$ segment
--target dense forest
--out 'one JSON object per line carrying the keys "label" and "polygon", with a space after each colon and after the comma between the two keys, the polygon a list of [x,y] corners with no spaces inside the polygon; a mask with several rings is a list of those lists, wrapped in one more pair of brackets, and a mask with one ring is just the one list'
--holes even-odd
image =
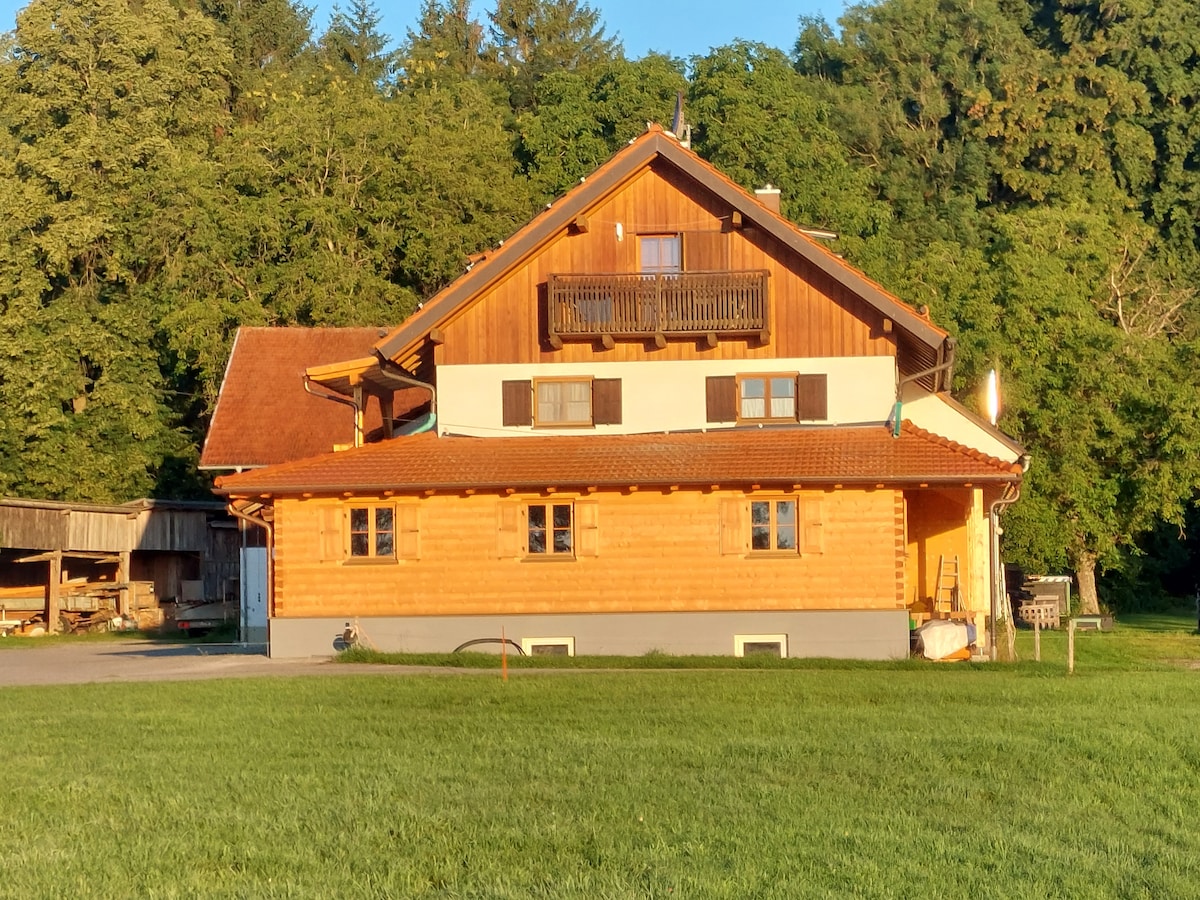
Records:
{"label": "dense forest", "polygon": [[745,186],[780,185],[788,218],[838,232],[837,251],[960,337],[956,394],[971,407],[989,368],[1000,371],[1006,394],[1000,425],[1027,445],[1034,459],[1020,502],[1005,515],[1005,554],[1034,571],[1075,571],[1085,592],[1101,574],[1103,597],[1118,606],[1194,591],[1200,451],[1200,297],[1200,110],[1200,6],[1181,0],[887,0],[850,8],[837,25],[802,19],[789,49],[734,42],[692,59],[627,58],[594,9],[576,0],[502,0],[476,11],[467,0],[427,0],[408,33],[392,44],[368,0],[354,0],[316,34],[308,8],[282,0],[32,0],[4,40],[0,79],[0,494],[99,501],[205,494],[207,484],[195,461],[238,325],[393,325],[463,270],[467,255],[496,243],[653,121],[667,122],[682,91],[696,151]]}

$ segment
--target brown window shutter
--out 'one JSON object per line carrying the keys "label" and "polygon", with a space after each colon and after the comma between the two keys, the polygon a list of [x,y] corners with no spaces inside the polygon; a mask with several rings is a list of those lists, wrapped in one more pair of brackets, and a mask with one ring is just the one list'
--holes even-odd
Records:
{"label": "brown window shutter", "polygon": [[575,500],[574,507],[575,553],[576,557],[597,557],[599,548],[598,539],[598,514],[599,500]]}
{"label": "brown window shutter", "polygon": [[343,511],[340,505],[330,505],[319,508],[319,560],[324,561],[342,560],[345,555],[345,537],[343,529]]}
{"label": "brown window shutter", "polygon": [[746,501],[739,498],[722,498],[720,502],[720,549],[722,555],[741,554],[747,552],[749,530],[744,521]]}
{"label": "brown window shutter", "polygon": [[728,269],[728,236],[721,231],[683,232],[682,241],[683,271],[724,271]]}
{"label": "brown window shutter", "polygon": [[802,498],[800,504],[800,508],[802,532],[800,549],[802,554],[817,553],[824,553],[823,510],[823,499],[815,496]]}
{"label": "brown window shutter", "polygon": [[736,376],[709,376],[706,380],[706,396],[707,422],[733,422],[737,421],[736,395],[737,391]]}
{"label": "brown window shutter", "polygon": [[510,500],[502,500],[497,503],[497,557],[502,558],[515,558],[522,555],[526,536],[522,533],[523,515],[523,507],[520,501]]}
{"label": "brown window shutter", "polygon": [[797,396],[796,400],[797,418],[802,421],[811,420],[826,420],[828,416],[827,385],[827,374],[802,374],[797,376]]}
{"label": "brown window shutter", "polygon": [[396,513],[396,537],[397,557],[401,559],[419,560],[419,531],[420,509],[419,501],[397,505]]}
{"label": "brown window shutter", "polygon": [[593,424],[600,425],[622,424],[622,388],[621,379],[593,379],[592,386]]}
{"label": "brown window shutter", "polygon": [[533,425],[532,384],[528,379],[520,381],[502,381],[503,426]]}

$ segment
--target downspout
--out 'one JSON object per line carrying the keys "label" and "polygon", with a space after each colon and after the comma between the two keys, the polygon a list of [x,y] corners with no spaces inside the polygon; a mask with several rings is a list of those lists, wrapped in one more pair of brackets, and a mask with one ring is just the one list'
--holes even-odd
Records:
{"label": "downspout", "polygon": [[[902,399],[903,390],[905,386],[928,376],[940,373],[946,373],[940,381],[944,387],[952,382],[955,359],[956,340],[952,337],[947,337],[943,345],[942,361],[931,367],[899,379],[896,388],[896,399],[893,411],[893,422],[892,437],[899,438],[901,431]],[[935,379],[935,391],[938,390],[938,381]]]}
{"label": "downspout", "polygon": [[[334,392],[327,392],[323,391],[319,393],[313,390],[309,376],[306,374],[303,382],[306,393],[318,398],[331,400],[351,407],[354,411],[354,447],[362,447],[362,411],[360,403],[346,398]],[[356,388],[356,397],[361,398],[361,391]]]}
{"label": "downspout", "polygon": [[389,358],[379,357],[379,368],[398,380],[412,386],[429,391],[431,396],[430,411],[425,420],[419,427],[407,434],[411,435],[420,434],[434,429],[437,422],[437,394],[436,387],[432,384],[415,378]]}
{"label": "downspout", "polygon": [[[266,580],[267,588],[266,604],[268,617],[268,626],[274,610],[274,567],[273,563],[274,551],[274,538],[272,525],[264,519],[254,517],[244,513],[235,508],[231,500],[227,505],[227,509],[236,519],[264,529],[267,537],[267,576]],[[268,648],[269,646],[269,631],[268,633]],[[243,608],[243,619],[244,617],[244,603]]]}
{"label": "downspout", "polygon": [[[999,541],[1001,530],[999,524],[1000,513],[1019,499],[1021,492],[1020,485],[1008,484],[1000,497],[989,506],[989,528],[991,564],[992,571],[989,625],[989,655],[992,662],[997,660],[996,625],[1001,602],[1007,602],[1004,589],[1004,580]],[[1026,453],[1019,458],[1023,474],[1029,470],[1030,458]],[[1011,611],[1006,610],[1006,616],[1011,616]]]}

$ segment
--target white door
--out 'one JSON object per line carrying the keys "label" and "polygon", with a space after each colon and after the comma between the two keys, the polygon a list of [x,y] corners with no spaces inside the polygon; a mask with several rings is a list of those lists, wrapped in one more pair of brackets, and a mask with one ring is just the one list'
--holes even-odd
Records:
{"label": "white door", "polygon": [[241,641],[249,643],[264,643],[267,639],[267,547],[243,547],[241,551]]}

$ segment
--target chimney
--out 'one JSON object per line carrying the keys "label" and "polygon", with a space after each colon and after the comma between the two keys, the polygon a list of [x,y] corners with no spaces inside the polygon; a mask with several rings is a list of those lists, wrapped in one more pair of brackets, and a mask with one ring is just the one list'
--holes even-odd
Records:
{"label": "chimney", "polygon": [[768,183],[764,188],[756,189],[755,194],[759,202],[768,209],[777,214],[781,214],[780,201],[781,197],[781,193],[779,189]]}

